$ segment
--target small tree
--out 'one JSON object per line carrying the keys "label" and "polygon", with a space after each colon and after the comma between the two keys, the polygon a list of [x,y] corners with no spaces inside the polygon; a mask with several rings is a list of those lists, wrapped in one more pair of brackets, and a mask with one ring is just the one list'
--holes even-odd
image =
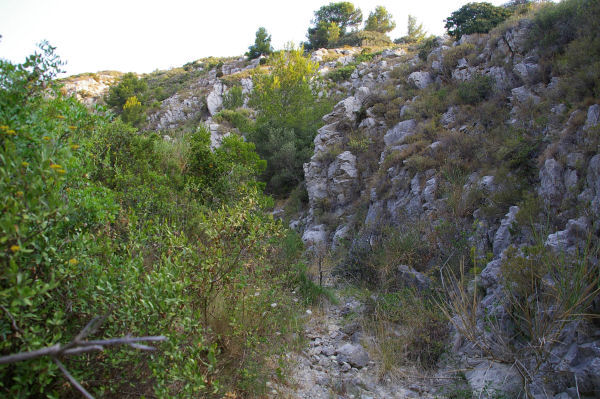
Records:
{"label": "small tree", "polygon": [[469,3],[465,5],[458,10],[453,12],[450,17],[445,20],[445,27],[449,35],[453,37],[457,40],[464,34],[482,33],[486,33],[509,17],[512,12],[508,9],[503,7],[498,7],[486,2],[480,3]]}
{"label": "small tree", "polygon": [[114,108],[120,113],[128,99],[135,97],[143,104],[147,90],[147,85],[146,81],[137,77],[136,74],[130,72],[123,75],[117,85],[111,86],[105,100],[108,105]]}
{"label": "small tree", "polygon": [[405,40],[409,43],[417,43],[421,41],[426,37],[426,33],[423,29],[423,24],[418,24],[417,26],[417,21],[415,17],[411,15],[408,15],[408,33]]}
{"label": "small tree", "polygon": [[377,6],[374,12],[371,12],[365,24],[365,31],[374,31],[382,33],[386,33],[393,30],[396,26],[396,23],[393,21],[392,16],[383,6]]}
{"label": "small tree", "polygon": [[314,26],[309,28],[307,35],[308,39],[307,48],[310,49],[334,45],[337,40],[345,36],[348,28],[356,28],[362,21],[362,12],[359,8],[355,8],[353,4],[349,2],[337,2],[322,7],[314,13],[315,17],[312,22]]}
{"label": "small tree", "polygon": [[257,30],[254,45],[249,46],[249,50],[246,54],[250,59],[254,59],[259,57],[262,55],[268,55],[272,53],[273,49],[271,45],[271,36],[264,27],[261,27]]}

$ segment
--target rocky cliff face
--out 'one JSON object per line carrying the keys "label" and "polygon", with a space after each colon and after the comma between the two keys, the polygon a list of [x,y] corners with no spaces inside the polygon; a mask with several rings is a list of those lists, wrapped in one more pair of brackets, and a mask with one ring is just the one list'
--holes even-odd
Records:
{"label": "rocky cliff face", "polygon": [[[482,294],[476,314],[478,332],[496,360],[482,363],[466,376],[473,388],[481,390],[487,381],[514,396],[522,384],[516,386],[500,382],[525,380],[533,397],[573,397],[578,392],[590,396],[600,395],[600,329],[587,321],[570,322],[535,316],[551,324],[553,342],[536,343],[540,352],[508,338],[512,351],[541,355],[536,359],[513,355],[510,366],[498,340],[511,336],[517,323],[505,310],[511,306],[507,297],[505,269],[514,259],[531,259],[527,248],[541,244],[545,251],[573,257],[565,265],[575,273],[590,240],[597,240],[600,229],[600,157],[598,150],[600,127],[600,104],[565,104],[556,92],[562,76],[548,76],[537,48],[528,42],[532,21],[524,19],[491,35],[465,36],[457,43],[439,41],[429,53],[419,55],[398,51],[386,51],[357,66],[350,79],[339,83],[333,90],[347,95],[330,113],[316,136],[314,154],[304,167],[309,203],[308,212],[292,224],[299,227],[308,246],[338,246],[345,240],[350,247],[374,234],[384,225],[403,230],[425,225],[438,250],[426,270],[435,270],[457,250],[438,233],[449,224],[466,239],[476,262],[484,265],[476,278]],[[472,361],[482,349],[462,341],[458,330],[456,350]],[[548,288],[565,282],[552,272],[539,281]],[[598,260],[591,254],[582,261],[597,268]],[[546,307],[539,305],[537,312],[557,312],[557,305]],[[323,61],[323,52],[315,52],[312,59]],[[348,64],[357,53],[352,52],[343,61]],[[495,332],[490,332],[489,319],[493,317]],[[600,301],[596,298],[594,308],[597,312]],[[325,62],[321,69],[331,68]]]}
{"label": "rocky cliff face", "polygon": [[103,72],[84,74],[70,77],[62,80],[64,94],[69,95],[74,95],[82,103],[90,107],[98,103],[101,103],[108,91],[110,86],[118,82],[122,73],[114,71],[103,71]]}

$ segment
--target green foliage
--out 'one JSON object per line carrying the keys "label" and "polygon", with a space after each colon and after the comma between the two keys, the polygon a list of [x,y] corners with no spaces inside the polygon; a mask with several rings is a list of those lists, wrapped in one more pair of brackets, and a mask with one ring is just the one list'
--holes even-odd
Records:
{"label": "green foliage", "polygon": [[598,97],[600,92],[600,35],[597,28],[597,22],[600,17],[600,5],[595,0],[566,0],[556,4],[547,3],[536,13],[530,41],[530,47],[536,46],[551,66],[546,72],[546,80],[552,76],[561,76],[560,95],[565,96],[571,101],[576,102],[586,97]]}
{"label": "green foliage", "polygon": [[362,21],[362,11],[359,9],[355,9],[353,4],[349,2],[339,2],[337,3],[331,3],[322,7],[314,13],[314,26],[309,28],[307,33],[308,43],[306,43],[307,49],[316,49],[322,47],[331,47],[335,45],[338,39],[344,37],[347,33],[347,29],[357,27]]}
{"label": "green foliage", "polygon": [[430,292],[420,292],[413,289],[403,289],[397,292],[379,295],[372,305],[373,309],[365,324],[372,334],[377,337],[377,352],[381,359],[384,369],[389,370],[396,366],[410,362],[417,363],[422,369],[430,369],[435,367],[440,357],[445,352],[445,343],[448,333],[447,323],[443,314],[437,306]]}
{"label": "green foliage", "polygon": [[303,179],[302,165],[309,159],[312,149],[312,142],[317,130],[322,124],[321,118],[330,108],[330,103],[317,99],[315,86],[318,66],[303,56],[301,48],[280,52],[273,56],[271,74],[257,72],[253,77],[254,89],[250,103],[257,111],[257,118],[255,128],[249,135],[249,139],[256,144],[257,151],[267,162],[267,169],[264,175],[269,191],[278,194],[287,193]]}
{"label": "green foliage", "polygon": [[244,133],[251,132],[254,128],[253,122],[250,118],[251,111],[247,109],[243,108],[238,108],[234,110],[229,109],[225,109],[216,114],[213,118],[217,123],[227,122],[240,131]]}
{"label": "green foliage", "polygon": [[340,82],[349,79],[356,68],[356,65],[347,65],[335,69],[327,73],[326,77],[331,80],[335,82]]}
{"label": "green foliage", "polygon": [[123,121],[131,124],[134,126],[138,126],[144,119],[144,109],[142,105],[139,101],[136,96],[128,98],[123,107],[123,111],[121,115]]}
{"label": "green foliage", "polygon": [[489,98],[493,92],[493,78],[486,75],[475,75],[469,80],[459,83],[457,90],[458,96],[460,100],[463,104],[476,104]]}
{"label": "green foliage", "polygon": [[242,87],[238,85],[235,85],[224,94],[223,99],[223,107],[228,110],[233,110],[242,107],[244,104],[244,97]]}
{"label": "green foliage", "polygon": [[358,32],[353,32],[343,37],[338,41],[337,45],[342,46],[349,45],[347,46],[368,47],[385,47],[389,46],[393,43],[387,35],[379,32],[371,31],[356,31]]}
{"label": "green foliage", "polygon": [[254,45],[250,46],[248,51],[246,54],[249,59],[254,59],[259,57],[262,55],[266,56],[270,55],[273,51],[271,44],[271,36],[264,27],[261,27],[257,30]]}
{"label": "green foliage", "polygon": [[118,84],[111,86],[105,99],[106,103],[119,112],[121,111],[129,98],[135,97],[143,103],[145,100],[147,89],[147,82],[143,79],[139,79],[135,74],[130,72],[123,75]]}
{"label": "green foliage", "polygon": [[505,20],[511,15],[511,11],[503,7],[497,7],[485,1],[480,3],[467,3],[458,10],[453,12],[445,21],[445,27],[449,35],[453,37],[457,40],[464,34],[482,33],[486,33]]}
{"label": "green foliage", "polygon": [[375,11],[371,12],[365,23],[365,31],[373,31],[381,33],[386,33],[392,30],[396,27],[396,23],[393,21],[392,16],[383,6],[377,6]]}
{"label": "green foliage", "polygon": [[415,17],[411,15],[408,15],[407,30],[408,32],[406,40],[408,43],[417,43],[421,41],[426,37],[426,33],[423,29],[422,23],[417,25],[417,21]]}
{"label": "green foliage", "polygon": [[[93,316],[106,315],[106,322],[93,338],[164,335],[169,338],[152,357],[129,348],[62,358],[69,371],[95,396],[122,396],[124,389],[139,397],[220,397],[228,391],[241,395],[261,393],[272,367],[257,368],[280,347],[285,347],[284,337],[295,330],[295,306],[288,293],[299,277],[299,269],[288,267],[299,262],[298,250],[284,257],[283,229],[264,209],[273,202],[260,193],[261,184],[255,178],[266,168],[251,144],[235,135],[225,138],[219,150],[211,151],[208,131],[202,128],[196,133],[167,142],[154,133],[141,134],[118,117],[113,123],[103,113],[93,114],[73,99],[64,99],[51,83],[59,64],[48,45],[42,55],[31,56],[23,66],[0,61],[0,191],[2,198],[0,249],[0,353],[4,355],[69,342]],[[41,358],[31,361],[0,366],[0,397],[68,397],[70,388],[51,359]]]}

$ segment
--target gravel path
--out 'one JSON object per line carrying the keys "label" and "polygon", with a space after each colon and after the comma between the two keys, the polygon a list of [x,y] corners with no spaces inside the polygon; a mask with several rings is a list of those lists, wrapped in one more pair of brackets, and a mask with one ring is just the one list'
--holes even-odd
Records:
{"label": "gravel path", "polygon": [[433,394],[428,392],[429,388],[404,381],[393,381],[388,376],[381,379],[377,362],[368,352],[363,344],[373,338],[365,336],[360,323],[347,320],[346,315],[362,312],[362,304],[353,298],[345,298],[338,305],[329,304],[323,306],[322,311],[316,311],[308,316],[305,328],[305,333],[308,343],[302,352],[291,354],[292,368],[289,373],[289,383],[285,386],[270,384],[272,398],[328,399],[332,398],[359,399],[434,398]]}

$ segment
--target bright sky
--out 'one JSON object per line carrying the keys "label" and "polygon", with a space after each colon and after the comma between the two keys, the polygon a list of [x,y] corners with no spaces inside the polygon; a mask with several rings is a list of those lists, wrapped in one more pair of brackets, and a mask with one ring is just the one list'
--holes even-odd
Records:
{"label": "bright sky", "polygon": [[[310,24],[314,11],[335,0],[254,0],[244,1],[222,0],[171,0],[167,1],[145,0],[0,0],[0,57],[19,63],[36,49],[36,44],[45,39],[53,45],[63,61],[67,61],[65,68],[68,74],[106,70],[132,71],[141,73],[178,66],[197,59],[209,56],[231,56],[242,55],[254,41],[256,29],[263,25],[272,36],[272,45],[279,50],[288,42],[299,43],[306,40],[306,32]],[[364,20],[377,5],[383,5],[394,17],[398,27],[388,35],[393,39],[405,35],[408,14],[414,15],[430,34],[443,34],[443,20],[470,0],[357,0],[352,2],[363,11]],[[503,4],[508,0],[490,0],[495,5]]]}

